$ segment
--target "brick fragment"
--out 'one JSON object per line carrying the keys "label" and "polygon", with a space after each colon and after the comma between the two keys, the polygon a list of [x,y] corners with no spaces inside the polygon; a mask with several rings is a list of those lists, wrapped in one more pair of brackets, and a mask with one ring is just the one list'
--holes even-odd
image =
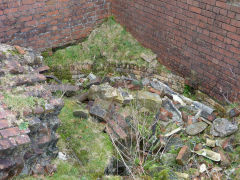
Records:
{"label": "brick fragment", "polygon": [[184,145],[186,146],[183,146],[178,154],[177,158],[176,159],[177,163],[180,165],[186,165],[186,164],[188,161],[191,155],[191,152],[188,146]]}
{"label": "brick fragment", "polygon": [[17,45],[14,46],[19,53],[19,54],[23,54],[21,55],[25,54],[25,52],[23,48]]}
{"label": "brick fragment", "polygon": [[167,121],[173,117],[173,114],[164,108],[160,108],[160,110],[159,117],[158,117],[160,120]]}

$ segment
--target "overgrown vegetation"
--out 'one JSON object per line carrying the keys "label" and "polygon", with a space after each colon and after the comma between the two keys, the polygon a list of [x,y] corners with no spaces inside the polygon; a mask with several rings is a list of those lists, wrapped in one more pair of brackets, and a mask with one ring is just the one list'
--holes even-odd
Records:
{"label": "overgrown vegetation", "polygon": [[[77,177],[84,179],[95,179],[104,175],[104,170],[109,160],[112,155],[113,151],[111,142],[108,136],[102,132],[104,128],[104,125],[98,124],[93,122],[89,119],[80,119],[73,116],[73,110],[74,110],[80,107],[73,100],[65,99],[65,105],[61,112],[59,117],[62,123],[58,131],[60,135],[63,142],[66,143],[66,147],[70,150],[70,153],[74,154],[78,160],[73,164],[77,165],[79,173]],[[61,146],[60,146],[60,151],[65,149]]]}
{"label": "overgrown vegetation", "polygon": [[36,107],[39,106],[43,107],[46,103],[44,99],[36,97],[31,96],[19,95],[8,92],[4,92],[3,94],[4,98],[3,101],[11,110],[16,112],[19,113],[19,114],[22,119],[24,110],[32,110]]}
{"label": "overgrown vegetation", "polygon": [[[60,152],[67,153],[69,159],[65,161],[57,159],[52,162],[52,163],[57,165],[57,172],[53,174],[53,176],[44,177],[44,179],[51,180],[67,180],[65,179],[74,180],[90,180],[99,178],[104,176],[104,170],[113,154],[113,148],[110,140],[107,134],[103,133],[104,125],[99,124],[94,122],[89,119],[83,119],[77,118],[73,116],[73,112],[76,108],[80,108],[80,106],[70,99],[65,99],[65,105],[60,114],[59,117],[61,121],[61,125],[58,130],[58,133],[61,137],[58,143],[58,147]],[[28,180],[37,179],[32,177],[20,177],[20,179]],[[38,178],[41,179],[41,177]]]}
{"label": "overgrown vegetation", "polygon": [[[95,29],[85,41],[79,44],[67,47],[67,48],[58,50],[50,57],[47,52],[44,52],[43,55],[48,66],[50,66],[55,75],[60,79],[66,79],[71,81],[71,71],[70,73],[71,66],[74,67],[81,66],[81,64],[88,64],[92,65],[92,70],[83,69],[83,73],[87,73],[91,71],[99,75],[103,75],[108,72],[115,73],[115,70],[109,67],[109,63],[114,64],[125,64],[134,65],[138,67],[148,67],[149,63],[144,60],[140,57],[142,53],[149,55],[153,55],[151,50],[144,48],[138,41],[119,24],[115,22],[114,18],[110,17],[98,28]],[[160,71],[164,69],[163,66],[158,63],[154,68]]]}

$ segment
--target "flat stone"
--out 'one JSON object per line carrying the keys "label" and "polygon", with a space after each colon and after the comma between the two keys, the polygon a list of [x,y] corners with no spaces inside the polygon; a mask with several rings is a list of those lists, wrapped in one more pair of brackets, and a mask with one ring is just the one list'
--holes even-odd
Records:
{"label": "flat stone", "polygon": [[79,90],[79,87],[77,86],[72,85],[68,84],[63,84],[57,85],[53,84],[51,85],[46,85],[48,86],[44,87],[52,92],[55,92],[60,91],[66,93],[71,93],[75,92]]}
{"label": "flat stone", "polygon": [[238,130],[238,125],[233,123],[230,121],[224,118],[217,118],[217,119],[213,121],[213,125],[212,125],[210,133],[214,136],[218,136],[223,137],[228,136],[234,133]]}
{"label": "flat stone", "polygon": [[140,104],[150,110],[155,110],[161,107],[162,103],[162,100],[158,94],[153,93],[146,91],[140,91],[139,93],[138,91],[138,95],[137,98]]}
{"label": "flat stone", "polygon": [[92,115],[100,119],[105,121],[106,115],[107,115],[107,111],[99,106],[97,105],[92,106],[90,107],[90,111],[89,111],[91,115]]}
{"label": "flat stone", "polygon": [[118,135],[120,139],[126,139],[127,135],[125,131],[114,121],[112,120],[108,120],[108,124],[110,128],[111,127],[114,133]]}
{"label": "flat stone", "polygon": [[198,123],[194,123],[188,126],[187,125],[186,132],[189,136],[190,135],[196,135],[200,133],[206,129],[208,125],[204,122],[196,122]]}
{"label": "flat stone", "polygon": [[119,87],[118,92],[119,92],[117,97],[114,98],[116,101],[122,104],[128,104],[134,99],[132,95],[125,91],[120,88]]}
{"label": "flat stone", "polygon": [[206,149],[201,149],[201,150],[194,152],[197,154],[205,157],[212,160],[217,162],[221,160],[221,155],[220,154],[210,150]]}
{"label": "flat stone", "polygon": [[88,98],[88,92],[84,92],[86,93],[83,93],[75,97],[76,98],[78,102],[83,102],[87,100]]}
{"label": "flat stone", "polygon": [[92,85],[90,89],[89,90],[88,98],[92,100],[94,100],[98,98],[106,100],[111,100],[115,98],[119,95],[119,93],[116,88],[114,88],[107,83],[106,84],[96,85]]}
{"label": "flat stone", "polygon": [[23,66],[21,66],[19,62],[15,61],[8,61],[6,65],[7,70],[8,69],[11,74],[22,74],[24,71],[25,70]]}
{"label": "flat stone", "polygon": [[156,79],[152,79],[154,80],[150,82],[151,87],[153,87],[153,88],[162,92],[163,90],[164,94],[168,94],[170,97],[172,94],[176,94],[172,89],[165,84],[161,82]]}

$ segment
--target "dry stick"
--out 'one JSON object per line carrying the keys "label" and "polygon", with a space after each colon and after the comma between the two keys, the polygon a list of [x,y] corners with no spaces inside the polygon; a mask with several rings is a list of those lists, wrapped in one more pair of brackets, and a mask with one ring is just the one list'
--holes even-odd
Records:
{"label": "dry stick", "polygon": [[[131,158],[125,153],[121,150],[119,149],[120,152],[129,160],[131,160]],[[128,150],[128,149],[117,140],[116,141],[120,144],[121,144],[121,145],[124,149]]]}
{"label": "dry stick", "polygon": [[114,146],[117,151],[125,166],[129,171],[134,180],[136,179],[134,175],[126,163],[119,150],[117,146],[114,141],[113,136],[112,138],[111,134],[109,134],[110,137]]}

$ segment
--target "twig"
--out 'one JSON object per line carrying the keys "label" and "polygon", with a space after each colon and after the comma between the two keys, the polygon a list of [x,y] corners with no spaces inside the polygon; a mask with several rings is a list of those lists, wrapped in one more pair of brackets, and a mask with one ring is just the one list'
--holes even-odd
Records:
{"label": "twig", "polygon": [[125,166],[129,171],[134,180],[136,179],[134,175],[126,163],[124,159],[121,154],[121,153],[118,148],[114,141],[113,136],[112,138],[111,134],[109,134],[110,137],[114,146],[117,151]]}

